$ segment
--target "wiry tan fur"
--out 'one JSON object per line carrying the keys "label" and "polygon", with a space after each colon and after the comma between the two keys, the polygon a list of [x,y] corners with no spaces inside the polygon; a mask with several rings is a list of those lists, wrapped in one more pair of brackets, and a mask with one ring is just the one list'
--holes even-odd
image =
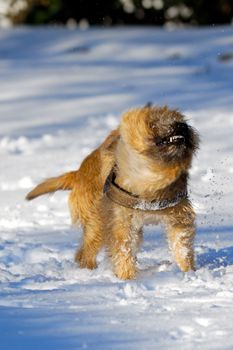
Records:
{"label": "wiry tan fur", "polygon": [[176,261],[182,271],[187,271],[195,268],[194,263],[193,241],[195,233],[195,215],[189,200],[185,198],[176,206],[153,212],[145,212],[118,205],[103,194],[103,189],[106,179],[115,164],[117,168],[116,183],[125,190],[146,200],[154,200],[159,192],[163,191],[189,169],[194,151],[198,143],[198,136],[192,131],[192,146],[181,154],[176,152],[175,146],[163,150],[156,146],[155,141],[157,136],[166,135],[175,122],[183,122],[184,118],[179,112],[163,107],[146,107],[130,110],[123,115],[119,128],[111,132],[102,145],[91,153],[82,163],[79,169],[55,178],[49,179],[38,186],[26,196],[28,200],[32,199],[40,195],[62,189],[71,190],[69,198],[69,205],[73,224],[80,222],[83,228],[83,239],[82,244],[76,254],[75,260],[81,268],[96,269],[96,257],[101,247],[106,246],[108,254],[111,259],[114,272],[120,279],[131,279],[136,277],[136,254],[142,241],[143,229],[143,224],[162,222],[165,226],[169,245]]}

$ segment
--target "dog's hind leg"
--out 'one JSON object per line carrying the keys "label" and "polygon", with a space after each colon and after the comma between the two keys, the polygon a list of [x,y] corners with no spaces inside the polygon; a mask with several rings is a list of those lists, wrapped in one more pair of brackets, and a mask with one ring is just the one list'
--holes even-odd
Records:
{"label": "dog's hind leg", "polygon": [[95,221],[92,219],[93,220],[89,220],[87,224],[83,227],[83,240],[81,248],[78,249],[75,256],[75,260],[79,265],[82,268],[95,269],[97,266],[96,258],[99,251],[103,245],[102,229],[100,224]]}

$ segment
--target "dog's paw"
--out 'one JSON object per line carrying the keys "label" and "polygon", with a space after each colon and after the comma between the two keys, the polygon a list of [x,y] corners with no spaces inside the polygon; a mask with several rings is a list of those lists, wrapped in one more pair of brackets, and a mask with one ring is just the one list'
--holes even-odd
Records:
{"label": "dog's paw", "polygon": [[134,266],[125,266],[123,267],[117,268],[116,267],[114,271],[116,276],[120,279],[124,280],[128,280],[135,279],[136,277],[137,270],[136,269]]}
{"label": "dog's paw", "polygon": [[96,269],[97,267],[96,259],[91,256],[88,254],[82,249],[81,249],[76,253],[75,258],[75,262],[78,263],[80,268]]}
{"label": "dog's paw", "polygon": [[195,271],[196,271],[195,263],[194,263],[192,259],[188,260],[181,260],[181,259],[177,261],[177,264],[182,272]]}

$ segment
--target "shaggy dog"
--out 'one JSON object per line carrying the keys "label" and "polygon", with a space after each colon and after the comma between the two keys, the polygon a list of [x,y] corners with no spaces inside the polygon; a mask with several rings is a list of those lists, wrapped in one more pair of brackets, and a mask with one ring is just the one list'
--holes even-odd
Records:
{"label": "shaggy dog", "polygon": [[176,262],[182,271],[186,272],[191,269],[195,269],[194,261],[193,242],[195,234],[195,215],[187,194],[188,171],[191,165],[193,155],[198,146],[198,135],[187,123],[182,114],[175,110],[171,110],[166,107],[147,106],[142,108],[132,109],[123,114],[119,127],[111,133],[100,146],[84,159],[79,169],[54,178],[51,178],[40,184],[25,197],[30,200],[43,194],[60,190],[71,190],[69,198],[69,205],[73,224],[80,222],[83,228],[83,239],[82,244],[75,256],[75,260],[81,268],[96,269],[96,258],[100,249],[105,245],[112,263],[114,274],[121,279],[133,279],[136,275],[136,253],[142,240],[143,224],[156,224],[160,222],[165,226],[168,242]]}

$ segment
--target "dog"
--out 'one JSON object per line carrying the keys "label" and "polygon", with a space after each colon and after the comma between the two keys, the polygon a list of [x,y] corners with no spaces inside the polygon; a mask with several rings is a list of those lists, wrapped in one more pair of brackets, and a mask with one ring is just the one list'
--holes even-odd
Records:
{"label": "dog", "polygon": [[148,105],[144,107],[131,109],[123,114],[119,127],[111,132],[103,143],[83,160],[79,169],[47,180],[38,185],[27,195],[26,199],[31,200],[41,195],[59,190],[70,190],[69,205],[73,225],[80,222],[83,229],[83,237],[81,247],[76,251],[75,260],[81,268],[95,269],[97,266],[96,257],[101,248],[105,246],[112,263],[113,271],[118,278],[125,280],[135,278],[137,273],[136,254],[142,241],[143,225],[162,223],[165,227],[168,243],[177,264],[184,273],[195,268],[193,245],[195,234],[195,214],[187,194],[188,172],[191,166],[193,156],[198,148],[199,140],[197,132],[186,122],[185,118],[179,111],[170,109],[166,106],[162,107]]}

